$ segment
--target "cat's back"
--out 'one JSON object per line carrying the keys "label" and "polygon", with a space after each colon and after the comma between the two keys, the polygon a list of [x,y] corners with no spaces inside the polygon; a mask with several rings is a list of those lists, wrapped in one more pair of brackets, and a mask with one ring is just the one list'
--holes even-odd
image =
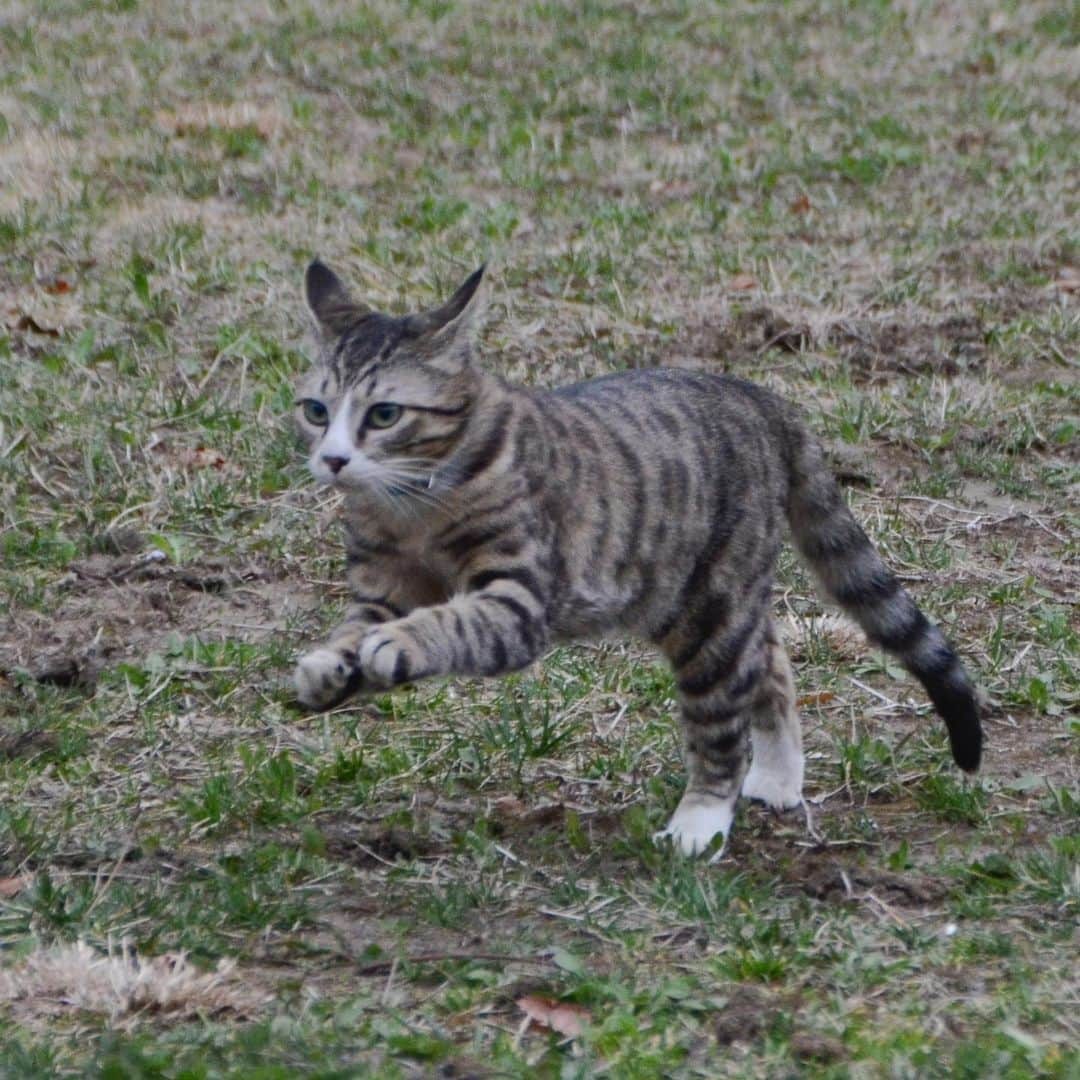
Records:
{"label": "cat's back", "polygon": [[576,446],[587,445],[590,430],[618,439],[626,437],[637,454],[655,451],[682,455],[689,462],[708,445],[715,447],[718,439],[730,443],[727,459],[745,449],[759,455],[770,445],[779,450],[792,425],[794,407],[767,389],[734,376],[672,368],[656,368],[619,372],[560,387],[541,396],[538,403],[545,412],[556,417],[558,429],[569,427]]}
{"label": "cat's back", "polygon": [[591,633],[618,625],[651,638],[665,598],[677,591],[704,553],[725,548],[732,572],[738,574],[755,550],[772,551],[788,483],[784,460],[789,406],[768,391],[738,378],[676,369],[646,369],[604,376],[531,397],[539,415],[533,451],[517,454],[518,466],[528,474],[540,521],[552,530],[562,569],[563,592],[551,622],[558,636]]}
{"label": "cat's back", "polygon": [[738,391],[740,387],[753,385],[724,374],[684,369],[660,367],[627,370],[603,375],[558,387],[550,391],[552,397],[565,401],[584,401],[616,398],[645,400],[658,395],[672,399],[710,398]]}
{"label": "cat's back", "polygon": [[628,408],[643,416],[659,408],[675,406],[696,412],[700,410],[743,411],[749,406],[755,412],[773,413],[785,403],[766,388],[740,378],[724,374],[675,368],[648,368],[612,373],[552,389],[548,394],[553,403],[597,406],[612,405],[618,410]]}

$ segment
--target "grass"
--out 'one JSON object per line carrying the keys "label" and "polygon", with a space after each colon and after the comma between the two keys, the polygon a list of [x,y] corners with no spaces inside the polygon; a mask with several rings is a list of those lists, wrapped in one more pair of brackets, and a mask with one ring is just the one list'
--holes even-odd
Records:
{"label": "grass", "polygon": [[[1068,5],[787,4],[387,2],[210,3],[169,12],[127,0],[16,3],[0,27],[0,743],[0,1076],[415,1076],[1078,1076],[1075,953],[1080,898],[1077,467],[1076,19]],[[814,826],[740,807],[730,855],[714,867],[683,862],[650,842],[681,794],[672,681],[656,657],[626,642],[558,649],[520,677],[424,685],[313,717],[296,713],[286,683],[294,656],[331,624],[343,600],[334,499],[309,486],[287,417],[310,344],[299,291],[303,265],[316,253],[342,269],[371,303],[396,312],[435,300],[486,259],[490,302],[481,342],[486,363],[509,377],[547,386],[619,368],[679,363],[753,377],[802,402],[834,450],[854,508],[884,554],[963,652],[986,694],[989,750],[983,773],[966,781],[949,766],[941,729],[909,679],[826,616],[801,568],[785,555],[776,599],[798,672]],[[35,991],[25,966],[78,939],[104,954],[161,958],[184,951],[217,994],[149,1008]],[[526,1026],[519,1000],[530,995],[576,1005],[585,1030],[572,1038]]]}

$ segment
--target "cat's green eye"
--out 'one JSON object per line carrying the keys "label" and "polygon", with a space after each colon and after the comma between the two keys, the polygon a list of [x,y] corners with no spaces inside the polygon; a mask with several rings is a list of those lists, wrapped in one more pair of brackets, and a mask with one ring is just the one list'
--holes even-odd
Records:
{"label": "cat's green eye", "polygon": [[395,403],[384,402],[373,405],[368,411],[366,417],[366,426],[377,429],[384,429],[393,426],[400,418],[402,414],[402,407]]}
{"label": "cat's green eye", "polygon": [[308,422],[315,426],[324,426],[327,424],[329,415],[327,407],[320,401],[313,399],[303,399],[300,403],[305,417]]}

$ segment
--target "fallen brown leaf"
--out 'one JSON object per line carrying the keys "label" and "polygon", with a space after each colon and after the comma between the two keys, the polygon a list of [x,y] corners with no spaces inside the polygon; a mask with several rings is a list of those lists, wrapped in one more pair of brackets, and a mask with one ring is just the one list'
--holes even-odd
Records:
{"label": "fallen brown leaf", "polygon": [[591,1015],[585,1007],[569,1002],[561,1002],[536,995],[530,995],[518,999],[516,1003],[532,1024],[539,1028],[553,1031],[570,1038],[579,1037],[583,1032],[585,1023],[591,1021]]}
{"label": "fallen brown leaf", "polygon": [[219,451],[211,447],[199,446],[195,450],[183,456],[182,462],[185,466],[193,468],[207,468],[222,469],[227,463],[226,457]]}
{"label": "fallen brown leaf", "polygon": [[746,273],[740,273],[733,276],[728,283],[728,287],[733,291],[748,291],[757,288],[759,283],[753,275]]}
{"label": "fallen brown leaf", "polygon": [[200,445],[194,448],[172,446],[168,441],[163,439],[151,442],[147,449],[159,455],[174,468],[186,469],[201,469],[205,468],[222,469],[228,464],[228,460],[223,453],[214,448]]}
{"label": "fallen brown leaf", "polygon": [[812,207],[809,197],[804,194],[792,202],[789,207],[790,213],[801,214],[809,212]]}
{"label": "fallen brown leaf", "polygon": [[10,898],[15,896],[29,886],[32,882],[33,878],[29,875],[19,875],[14,877],[0,878],[0,898]]}
{"label": "fallen brown leaf", "polygon": [[60,277],[54,277],[43,280],[40,284],[43,290],[48,293],[54,295],[66,294],[72,290],[72,286],[67,280]]}
{"label": "fallen brown leaf", "polygon": [[802,707],[813,704],[823,704],[827,703],[835,698],[835,693],[828,691],[822,691],[799,696],[796,701],[796,707]]}

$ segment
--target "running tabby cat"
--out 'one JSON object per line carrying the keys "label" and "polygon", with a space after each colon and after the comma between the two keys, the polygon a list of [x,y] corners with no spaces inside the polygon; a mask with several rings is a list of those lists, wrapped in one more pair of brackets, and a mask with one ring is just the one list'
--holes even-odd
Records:
{"label": "running tabby cat", "polygon": [[717,835],[726,838],[740,793],[781,809],[801,803],[803,757],[790,667],[770,612],[773,577],[784,523],[826,593],[921,681],[947,726],[956,763],[971,772],[980,764],[981,731],[973,690],[955,653],[884,564],[848,510],[816,441],[793,406],[759,386],[731,377],[679,370],[640,370],[544,391],[511,386],[474,365],[469,321],[483,270],[475,272],[443,307],[401,318],[378,313],[354,301],[334,273],[316,260],[306,271],[306,297],[324,338],[324,353],[297,396],[315,479],[344,491],[350,610],[326,643],[301,657],[294,676],[298,699],[307,708],[328,708],[359,689],[382,689],[428,676],[501,674],[528,666],[552,643],[620,631],[654,643],[676,671],[688,784],[664,833],[688,856],[704,852]]}

